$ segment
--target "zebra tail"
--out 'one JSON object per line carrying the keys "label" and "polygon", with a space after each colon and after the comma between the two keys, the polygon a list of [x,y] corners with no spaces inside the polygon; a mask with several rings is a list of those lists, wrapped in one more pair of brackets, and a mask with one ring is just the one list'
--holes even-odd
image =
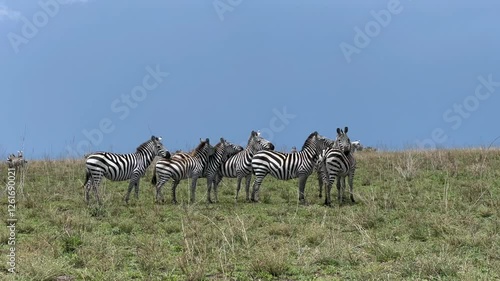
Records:
{"label": "zebra tail", "polygon": [[151,181],[152,185],[156,185],[157,181],[156,172],[156,167],[154,167],[153,170],[153,176]]}

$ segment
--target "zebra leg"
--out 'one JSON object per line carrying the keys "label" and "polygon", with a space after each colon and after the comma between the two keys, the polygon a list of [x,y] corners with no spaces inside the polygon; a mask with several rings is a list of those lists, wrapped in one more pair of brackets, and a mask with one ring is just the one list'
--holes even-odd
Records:
{"label": "zebra leg", "polygon": [[[236,193],[235,200],[237,201],[239,193],[241,186],[242,177],[241,176],[237,176],[237,184]],[[247,191],[247,202],[249,199],[248,188]]]}
{"label": "zebra leg", "polygon": [[131,191],[133,191],[131,190],[135,188],[134,187],[135,183],[134,182],[131,178],[129,185],[125,198],[123,199],[126,201],[124,202],[128,204]]}
{"label": "zebra leg", "polygon": [[218,187],[219,186],[215,185],[215,180],[212,180],[214,193],[215,201],[213,202],[217,203],[219,201],[218,198]]}
{"label": "zebra leg", "polygon": [[173,181],[172,190],[172,202],[173,204],[177,204],[178,203],[176,199],[176,191],[177,185],[178,185],[180,181],[179,180],[175,180]]}
{"label": "zebra leg", "polygon": [[89,197],[90,189],[92,188],[92,184],[89,180],[85,185],[84,187],[85,199],[86,203],[89,204]]}
{"label": "zebra leg", "polygon": [[212,186],[211,179],[210,180],[208,176],[207,178],[207,202],[209,203],[213,203],[211,199],[211,190]]}
{"label": "zebra leg", "polygon": [[339,203],[342,204],[344,200],[343,200],[345,188],[345,177],[343,176],[339,176],[337,179],[337,183],[338,197]]}
{"label": "zebra leg", "polygon": [[299,200],[300,204],[306,205],[305,196],[305,186],[308,176],[304,175],[300,175],[302,176],[299,176]]}
{"label": "zebra leg", "polygon": [[246,183],[244,184],[246,184],[245,189],[246,187],[246,200],[247,202],[251,201],[249,199],[250,192],[251,176],[252,178],[251,174],[249,175],[247,175],[245,179],[246,179]]}
{"label": "zebra leg", "polygon": [[195,203],[195,196],[197,180],[198,179],[197,177],[193,177],[192,179],[191,188],[191,192],[190,201],[191,203]]}
{"label": "zebra leg", "polygon": [[332,181],[329,180],[324,183],[325,195],[325,201],[324,205],[327,206],[331,206],[331,195]]}
{"label": "zebra leg", "polygon": [[166,182],[166,180],[161,178],[159,178],[158,182],[157,182],[155,187],[156,191],[155,203],[162,203],[164,202],[164,198],[162,194],[161,190],[163,186]]}
{"label": "zebra leg", "polygon": [[323,183],[323,173],[319,170],[317,171],[317,175],[319,190],[319,198],[322,198]]}
{"label": "zebra leg", "polygon": [[139,176],[135,182],[134,187],[135,195],[135,197],[138,201],[139,195],[139,188],[140,182],[140,178]]}
{"label": "zebra leg", "polygon": [[255,180],[253,186],[253,188],[251,196],[251,201],[254,202],[258,202],[258,193],[262,182],[266,175],[266,174],[257,176],[255,176]]}
{"label": "zebra leg", "polygon": [[94,192],[96,199],[99,205],[101,205],[101,203],[98,192],[98,187],[100,182],[99,178],[98,180],[96,180],[92,186],[92,188]]}
{"label": "zebra leg", "polygon": [[351,172],[349,175],[348,181],[350,190],[350,198],[353,203],[355,203],[353,191],[353,184],[354,172]]}

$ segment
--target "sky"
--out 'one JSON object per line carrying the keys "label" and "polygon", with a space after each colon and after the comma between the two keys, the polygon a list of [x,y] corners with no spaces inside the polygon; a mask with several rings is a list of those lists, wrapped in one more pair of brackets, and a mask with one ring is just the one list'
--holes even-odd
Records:
{"label": "sky", "polygon": [[313,130],[333,139],[337,128],[348,126],[351,140],[360,140],[364,145],[388,150],[454,148],[500,145],[498,124],[500,99],[500,2],[491,0],[479,1],[378,0],[374,1],[332,0],[225,0],[141,1],[51,0],[30,1],[0,0],[0,95],[4,110],[0,141],[0,157],[23,149],[27,159],[76,158],[93,151],[134,152],[136,147],[153,135],[162,136],[164,145],[171,151],[193,149],[201,138],[209,138],[215,144],[222,137],[234,143],[245,145],[252,130],[258,130],[281,151],[300,146]]}

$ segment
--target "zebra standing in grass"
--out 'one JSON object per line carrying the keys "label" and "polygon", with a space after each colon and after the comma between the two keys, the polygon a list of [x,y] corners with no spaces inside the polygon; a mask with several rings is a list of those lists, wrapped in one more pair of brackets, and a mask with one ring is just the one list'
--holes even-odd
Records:
{"label": "zebra standing in grass", "polygon": [[337,127],[337,137],[335,146],[332,148],[325,149],[322,153],[319,159],[321,166],[325,188],[325,205],[331,205],[331,188],[334,181],[338,176],[337,182],[338,196],[338,201],[342,204],[345,187],[345,178],[347,175],[350,189],[350,198],[353,203],[355,202],[353,194],[353,182],[356,166],[356,162],[351,149],[351,143],[347,135],[348,127],[345,127],[344,131]]}
{"label": "zebra standing in grass", "polygon": [[[214,146],[214,154],[210,156],[207,164],[203,173],[203,177],[207,177],[207,202],[212,203],[211,195],[212,185],[214,190],[214,198],[216,203],[218,201],[218,197],[217,186],[215,186],[215,180],[221,166],[228,158],[243,150],[243,147],[229,142],[223,138],[221,138],[219,143]],[[172,158],[180,158],[184,159],[189,157],[189,154],[183,153],[173,154]]]}
{"label": "zebra standing in grass", "polygon": [[156,186],[156,203],[164,202],[164,198],[160,191],[162,187],[171,177],[173,181],[172,190],[172,202],[177,204],[176,195],[176,190],[177,186],[182,179],[192,178],[192,181],[190,190],[191,192],[190,202],[195,203],[195,194],[197,179],[203,176],[204,171],[208,163],[210,156],[214,154],[214,147],[210,145],[208,137],[206,140],[200,140],[200,144],[189,154],[184,154],[180,156],[176,156],[169,159],[161,159],[157,161],[153,174],[152,184]]}
{"label": "zebra standing in grass", "polygon": [[207,167],[204,173],[207,179],[207,201],[212,204],[211,195],[212,186],[214,191],[214,196],[215,202],[218,202],[218,185],[215,184],[219,172],[225,162],[231,157],[243,151],[243,147],[239,145],[236,145],[226,141],[222,137],[221,142],[215,146],[215,153],[209,157],[209,162]]}
{"label": "zebra standing in grass", "polygon": [[170,158],[170,153],[163,145],[160,137],[152,136],[150,140],[146,141],[137,148],[135,153],[125,154],[120,154],[105,152],[98,152],[90,154],[86,156],[86,167],[85,194],[85,199],[88,204],[89,200],[89,194],[91,189],[93,189],[98,203],[101,204],[98,194],[98,188],[103,177],[113,181],[122,181],[130,179],[128,190],[124,201],[128,203],[130,194],[133,188],[135,188],[135,197],[138,198],[140,178],[144,175],[146,170],[156,156],[161,156],[166,158]]}
{"label": "zebra standing in grass", "polygon": [[254,154],[262,150],[274,150],[274,145],[269,141],[261,137],[258,132],[252,131],[249,138],[246,149],[231,157],[226,161],[223,164],[220,169],[214,184],[215,191],[223,177],[232,178],[237,178],[237,186],[235,199],[237,199],[241,186],[241,181],[245,176],[246,182],[246,200],[249,201],[249,190],[252,173],[251,161]]}
{"label": "zebra standing in grass", "polygon": [[275,151],[262,151],[255,154],[251,162],[253,171],[255,177],[251,199],[253,201],[258,201],[257,195],[263,180],[268,173],[274,177],[281,180],[288,180],[294,178],[299,178],[299,199],[300,203],[305,204],[304,192],[307,179],[314,169],[318,157],[322,150],[327,148],[327,143],[325,138],[321,136],[316,132],[312,132],[306,140],[300,152],[292,153],[283,153]]}

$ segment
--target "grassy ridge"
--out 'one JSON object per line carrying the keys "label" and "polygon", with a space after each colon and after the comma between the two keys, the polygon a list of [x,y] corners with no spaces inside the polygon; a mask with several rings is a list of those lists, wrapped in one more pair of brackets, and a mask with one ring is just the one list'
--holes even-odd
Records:
{"label": "grassy ridge", "polygon": [[[324,207],[318,196],[318,186],[314,175],[310,177],[306,187],[307,206],[297,205],[297,180],[279,181],[269,176],[263,182],[260,195],[261,204],[244,203],[244,187],[238,202],[234,202],[235,180],[225,178],[219,192],[220,204],[206,204],[206,181],[202,178],[198,184],[196,204],[188,204],[188,182],[183,180],[178,189],[179,204],[154,205],[154,189],[150,186],[151,168],[142,180],[139,201],[132,197],[128,206],[123,203],[127,183],[106,181],[100,191],[105,207],[87,206],[83,200],[84,161],[32,161],[27,172],[23,197],[18,195],[17,260],[17,280],[55,280],[60,276],[72,276],[76,280],[261,280],[350,280],[387,279],[491,280],[500,278],[500,188],[500,150],[445,150],[431,152],[361,152],[357,154],[358,168],[355,180],[355,196],[358,203],[339,206],[335,200],[333,207]],[[12,276],[7,273],[8,231],[1,231],[1,246],[0,277]],[[7,207],[3,193],[0,215],[6,219]],[[163,189],[167,203],[171,198],[169,182]],[[1,182],[6,182],[6,167],[2,166]],[[331,199],[337,197],[335,187]]]}

